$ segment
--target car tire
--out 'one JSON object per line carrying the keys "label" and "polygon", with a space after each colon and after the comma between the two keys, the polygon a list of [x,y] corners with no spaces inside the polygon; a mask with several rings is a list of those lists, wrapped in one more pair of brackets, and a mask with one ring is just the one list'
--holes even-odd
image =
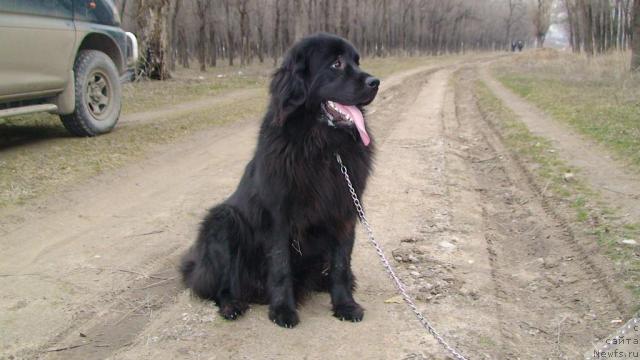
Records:
{"label": "car tire", "polygon": [[78,53],[74,64],[75,84],[75,111],[71,114],[61,116],[61,120],[68,131],[77,136],[90,137],[110,132],[116,124],[120,115],[122,103],[122,90],[117,68],[111,58],[101,51],[91,50],[83,50]]}

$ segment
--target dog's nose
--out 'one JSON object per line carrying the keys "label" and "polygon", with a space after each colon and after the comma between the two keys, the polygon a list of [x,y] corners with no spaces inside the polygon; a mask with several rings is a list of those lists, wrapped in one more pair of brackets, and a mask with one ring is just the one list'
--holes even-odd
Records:
{"label": "dog's nose", "polygon": [[371,76],[366,78],[365,82],[367,86],[372,88],[376,88],[379,86],[380,82],[381,81],[377,78]]}

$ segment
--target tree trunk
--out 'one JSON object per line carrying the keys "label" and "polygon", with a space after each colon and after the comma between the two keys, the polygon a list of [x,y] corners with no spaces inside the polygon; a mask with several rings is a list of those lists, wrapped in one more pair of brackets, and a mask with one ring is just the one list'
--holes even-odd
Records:
{"label": "tree trunk", "polygon": [[235,45],[233,28],[232,27],[232,20],[230,17],[230,10],[229,5],[230,7],[229,0],[225,0],[224,5],[226,18],[228,22],[227,25],[227,54],[230,67],[234,65]]}
{"label": "tree trunk", "polygon": [[275,0],[275,21],[274,38],[272,46],[272,54],[274,62],[274,66],[276,65],[280,54],[279,47],[280,25],[280,0]]}
{"label": "tree trunk", "polygon": [[121,19],[125,19],[124,18],[127,2],[127,0],[122,0],[120,10],[120,15]]}
{"label": "tree trunk", "polygon": [[551,9],[553,2],[552,0],[537,0],[535,5],[533,21],[535,32],[537,47],[542,49],[550,25]]}
{"label": "tree trunk", "polygon": [[294,25],[292,29],[292,39],[297,40],[304,36],[304,25],[302,20],[304,17],[302,2],[301,0],[293,0],[293,19]]}
{"label": "tree trunk", "polygon": [[281,35],[282,46],[281,47],[283,50],[288,48],[292,44],[291,32],[292,34],[291,25],[291,17],[290,0],[284,0],[283,21],[281,27],[282,32]]}
{"label": "tree trunk", "polygon": [[380,36],[380,41],[379,45],[378,56],[386,55],[388,54],[389,36],[389,21],[388,4],[388,0],[382,0],[382,25],[380,28],[381,33]]}
{"label": "tree trunk", "polygon": [[190,68],[190,57],[187,40],[184,28],[180,28],[178,32],[178,39],[179,37],[178,46],[178,56],[180,60],[181,65],[185,68]]}
{"label": "tree trunk", "polygon": [[169,52],[170,56],[170,67],[171,71],[175,71],[176,67],[176,63],[177,53],[176,49],[177,47],[177,36],[178,38],[177,29],[177,18],[180,10],[180,6],[183,2],[180,0],[175,0],[175,5],[173,6],[171,22],[170,26],[171,30],[170,29],[169,36],[170,40],[169,41],[171,47]]}
{"label": "tree trunk", "polygon": [[514,15],[516,4],[513,0],[508,0],[508,16],[506,20],[505,18],[505,38],[504,43],[507,48],[511,48],[512,40],[511,38],[512,36],[511,32],[512,30]]}
{"label": "tree trunk", "polygon": [[207,57],[209,41],[208,37],[207,28],[207,15],[209,8],[210,4],[210,0],[197,0],[197,8],[199,21],[198,34],[199,34],[198,41],[198,59],[200,63],[200,71],[206,72],[207,67]]}
{"label": "tree trunk", "polygon": [[340,35],[348,39],[349,38],[350,26],[349,1],[347,0],[343,0],[341,11],[340,22]]}
{"label": "tree trunk", "polygon": [[159,80],[170,79],[170,74],[169,57],[168,53],[170,45],[168,35],[168,26],[167,22],[168,14],[169,0],[140,0],[137,17],[137,23],[140,30],[140,48],[144,58],[144,62],[142,69],[149,78]]}
{"label": "tree trunk", "polygon": [[256,52],[259,59],[260,63],[264,63],[265,42],[264,33],[264,18],[261,16],[256,16],[256,22],[257,38],[258,36],[256,47]]}
{"label": "tree trunk", "polygon": [[237,4],[238,12],[240,19],[240,61],[242,66],[248,64],[249,50],[249,29],[250,23],[248,11],[247,6],[247,0],[239,0]]}
{"label": "tree trunk", "polygon": [[329,24],[330,18],[330,1],[332,0],[324,0],[323,7],[323,13],[324,11],[323,20],[324,20],[323,31],[328,32],[330,31],[330,22]]}
{"label": "tree trunk", "polygon": [[579,0],[579,6],[581,22],[583,46],[585,53],[590,56],[593,55],[594,48],[592,28],[592,13],[591,4],[586,0]]}
{"label": "tree trunk", "polygon": [[213,67],[217,66],[218,48],[218,42],[216,36],[215,24],[211,22],[210,26],[209,35],[209,41],[210,47],[209,54],[209,65]]}
{"label": "tree trunk", "polygon": [[582,46],[580,23],[578,5],[577,1],[573,0],[564,0],[565,9],[567,14],[568,27],[571,46],[574,53],[580,53]]}
{"label": "tree trunk", "polygon": [[640,71],[640,0],[635,0],[634,3],[632,15],[632,42],[631,46],[632,52],[631,69],[634,71]]}

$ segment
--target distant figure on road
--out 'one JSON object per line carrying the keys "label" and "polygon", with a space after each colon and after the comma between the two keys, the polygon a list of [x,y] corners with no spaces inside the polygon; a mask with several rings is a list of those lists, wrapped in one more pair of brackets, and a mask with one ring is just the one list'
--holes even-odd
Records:
{"label": "distant figure on road", "polygon": [[511,45],[511,51],[514,52],[517,50],[520,52],[523,50],[524,46],[524,42],[521,40],[516,40],[518,41],[513,41]]}

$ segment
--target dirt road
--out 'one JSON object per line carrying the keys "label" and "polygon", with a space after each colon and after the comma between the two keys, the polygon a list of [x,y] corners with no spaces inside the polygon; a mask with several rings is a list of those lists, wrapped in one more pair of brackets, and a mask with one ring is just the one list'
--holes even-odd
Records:
{"label": "dirt road", "polygon": [[[4,215],[0,259],[0,358],[222,359],[419,359],[446,358],[444,353],[415,320],[396,294],[363,233],[359,232],[353,263],[359,286],[356,297],[367,310],[363,323],[342,323],[330,316],[330,299],[324,294],[314,296],[300,308],[301,324],[292,331],[276,327],[267,318],[265,306],[254,306],[242,319],[230,323],[219,318],[213,305],[193,298],[180,285],[175,270],[180,254],[193,242],[199,220],[208,207],[224,199],[233,190],[254,147],[258,119],[250,119],[201,133],[180,143],[156,151],[149,159],[94,179],[82,187]],[[550,210],[517,161],[511,158],[490,126],[481,118],[468,87],[476,72],[465,68],[457,87],[450,81],[460,65],[409,72],[388,78],[368,117],[379,146],[376,169],[364,200],[376,234],[425,313],[447,339],[474,358],[574,358],[612,329],[611,320],[625,316],[629,306],[611,285],[604,260],[573,236],[558,216]]]}

